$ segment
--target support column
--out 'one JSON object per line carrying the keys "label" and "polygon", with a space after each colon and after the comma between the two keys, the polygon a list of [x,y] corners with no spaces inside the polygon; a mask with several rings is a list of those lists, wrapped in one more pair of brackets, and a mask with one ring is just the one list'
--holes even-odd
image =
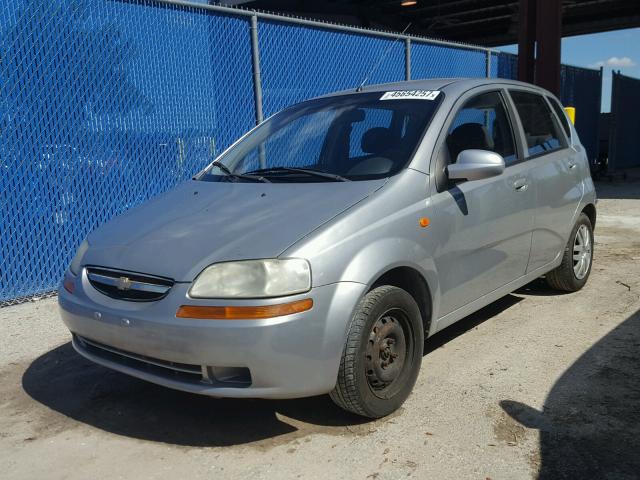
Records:
{"label": "support column", "polygon": [[560,90],[561,38],[561,0],[538,0],[536,7],[536,37],[537,41],[536,52],[536,58],[535,83],[559,96]]}
{"label": "support column", "polygon": [[518,44],[518,80],[530,83],[534,83],[535,48],[536,32],[536,0],[519,0],[519,21]]}

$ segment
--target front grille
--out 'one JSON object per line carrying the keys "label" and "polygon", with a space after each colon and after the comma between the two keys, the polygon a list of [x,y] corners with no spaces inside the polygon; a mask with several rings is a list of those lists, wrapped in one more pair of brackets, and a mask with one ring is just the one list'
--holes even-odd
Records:
{"label": "front grille", "polygon": [[105,295],[115,299],[142,302],[159,300],[167,295],[174,283],[172,280],[166,278],[146,275],[137,273],[109,269],[98,267],[86,267],[88,281],[96,290]]}
{"label": "front grille", "polygon": [[74,344],[81,349],[92,355],[139,371],[149,373],[164,378],[195,384],[205,383],[211,386],[245,388],[251,386],[251,377],[249,369],[245,367],[213,367],[167,361],[126,351],[73,334]]}

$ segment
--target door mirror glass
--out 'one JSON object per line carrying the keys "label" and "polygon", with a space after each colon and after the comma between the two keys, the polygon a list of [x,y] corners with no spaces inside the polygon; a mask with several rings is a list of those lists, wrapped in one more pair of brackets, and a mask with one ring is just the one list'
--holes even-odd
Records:
{"label": "door mirror glass", "polygon": [[499,175],[505,170],[505,163],[503,157],[499,154],[488,150],[468,149],[459,153],[456,162],[447,167],[448,176],[450,180],[478,180]]}

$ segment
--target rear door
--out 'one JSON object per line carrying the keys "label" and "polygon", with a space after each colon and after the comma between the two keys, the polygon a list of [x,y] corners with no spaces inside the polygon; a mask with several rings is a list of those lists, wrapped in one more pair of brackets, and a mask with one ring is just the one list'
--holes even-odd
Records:
{"label": "rear door", "polygon": [[[443,316],[524,275],[528,261],[533,221],[534,196],[527,162],[523,162],[514,133],[512,112],[506,107],[503,91],[493,89],[464,97],[448,122],[440,139],[432,172],[437,192],[431,196],[432,224],[437,226],[440,239],[433,255],[439,277],[441,297],[439,315]],[[466,149],[481,149],[494,151],[505,158],[506,169],[501,175],[481,180],[450,183],[444,173],[446,166],[455,161],[459,152]]]}
{"label": "rear door", "polygon": [[570,146],[566,131],[560,123],[561,119],[553,112],[551,105],[544,96],[533,91],[510,89],[509,92],[522,126],[527,160],[532,165],[531,176],[535,192],[536,207],[530,258],[526,272],[534,271],[554,261],[563,252],[572,224],[573,218],[583,193],[577,158],[578,152]]}

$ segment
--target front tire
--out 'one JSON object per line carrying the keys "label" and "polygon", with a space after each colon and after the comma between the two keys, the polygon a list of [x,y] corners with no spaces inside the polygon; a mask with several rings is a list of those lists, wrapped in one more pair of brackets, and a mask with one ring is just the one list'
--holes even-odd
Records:
{"label": "front tire", "polygon": [[378,418],[388,415],[398,409],[410,394],[420,369],[424,339],[424,330],[419,308],[412,296],[402,289],[391,286],[380,286],[367,293],[360,303],[352,320],[342,356],[336,385],[330,396],[337,405],[346,410],[365,417]]}
{"label": "front tire", "polygon": [[589,218],[585,213],[581,213],[572,231],[565,249],[562,262],[558,267],[550,272],[546,276],[546,280],[549,286],[557,290],[572,292],[578,291],[585,285],[590,274],[593,257],[593,230],[591,222]]}

